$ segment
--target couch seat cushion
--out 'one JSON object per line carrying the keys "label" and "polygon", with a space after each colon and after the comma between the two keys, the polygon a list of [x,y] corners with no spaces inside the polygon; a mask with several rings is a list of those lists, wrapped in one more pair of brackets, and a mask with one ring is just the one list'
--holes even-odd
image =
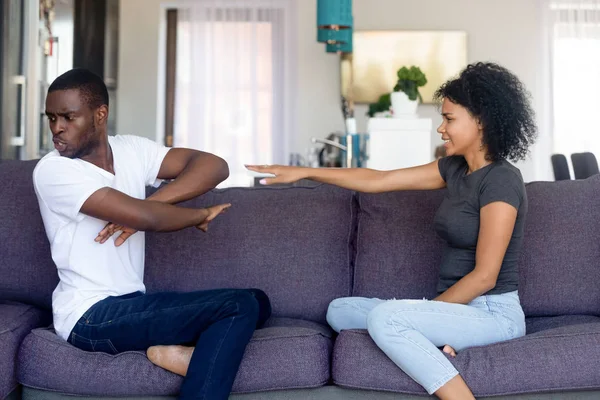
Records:
{"label": "couch seat cushion", "polygon": [[[18,380],[25,386],[75,395],[104,396],[177,396],[182,381],[181,377],[166,371],[152,364],[143,352],[126,352],[114,355],[81,351],[58,337],[52,329],[37,329],[25,338],[19,354]],[[306,388],[323,386],[330,378],[331,329],[313,322],[280,318],[274,318],[268,322],[265,328],[256,331],[247,349],[234,384],[233,392],[248,392],[292,388]]]}
{"label": "couch seat cushion", "polygon": [[0,302],[0,400],[5,397],[17,386],[16,371],[16,363],[19,346],[27,334],[33,329],[50,323],[50,313],[36,308],[32,306],[11,302]]}
{"label": "couch seat cushion", "polygon": [[[561,326],[526,335],[525,337],[482,347],[475,347],[462,351],[451,361],[461,374],[476,396],[501,395],[547,391],[560,391],[594,389],[600,389],[600,318],[591,322]],[[405,374],[375,345],[366,331],[348,330],[341,333],[335,342],[332,366],[332,375],[334,382],[338,385],[351,388],[371,389],[413,394],[425,394],[425,390]]]}

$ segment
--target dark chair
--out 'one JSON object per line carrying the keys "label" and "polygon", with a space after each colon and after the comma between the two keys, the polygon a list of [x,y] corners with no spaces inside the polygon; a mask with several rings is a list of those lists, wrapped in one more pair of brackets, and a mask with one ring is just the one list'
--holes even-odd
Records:
{"label": "dark chair", "polygon": [[587,152],[581,153],[575,153],[571,155],[571,160],[572,162],[575,179],[585,179],[593,175],[600,173],[597,160],[593,153]]}
{"label": "dark chair", "polygon": [[571,177],[568,165],[567,158],[562,154],[555,154],[551,156],[551,160],[555,179],[556,181],[563,180],[570,180]]}

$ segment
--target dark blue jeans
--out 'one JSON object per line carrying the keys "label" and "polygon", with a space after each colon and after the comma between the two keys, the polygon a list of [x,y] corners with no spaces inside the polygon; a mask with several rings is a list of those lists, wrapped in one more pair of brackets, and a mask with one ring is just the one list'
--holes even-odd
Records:
{"label": "dark blue jeans", "polygon": [[68,341],[81,350],[103,352],[112,354],[134,350],[145,350],[152,345],[183,345],[196,346],[180,391],[180,399],[205,399],[216,400],[228,398],[247,344],[256,328],[261,326],[271,315],[271,307],[267,295],[259,289],[221,289],[184,293],[159,293],[146,295],[139,292],[105,299],[92,306],[82,317],[71,332]]}

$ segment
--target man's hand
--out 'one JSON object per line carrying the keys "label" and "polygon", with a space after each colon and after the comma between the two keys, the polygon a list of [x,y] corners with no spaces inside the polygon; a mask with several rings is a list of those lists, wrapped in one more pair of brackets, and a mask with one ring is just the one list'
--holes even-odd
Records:
{"label": "man's hand", "polygon": [[[117,224],[109,222],[99,233],[95,240],[101,244],[104,243],[117,232],[122,231],[115,241],[115,246],[120,246],[130,237],[137,232],[137,230]],[[195,227],[205,232],[208,230],[208,224],[232,205],[230,204],[223,204],[205,208],[208,214],[204,221]]]}
{"label": "man's hand", "polygon": [[208,224],[232,205],[228,203],[229,204],[222,204],[206,208],[208,215],[204,221],[198,225],[196,227],[204,232],[208,231]]}
{"label": "man's hand", "polygon": [[137,232],[137,230],[120,225],[109,222],[98,235],[94,241],[98,242],[102,244],[106,242],[114,233],[121,231],[121,233],[115,241],[115,246],[119,246],[123,244],[128,238]]}

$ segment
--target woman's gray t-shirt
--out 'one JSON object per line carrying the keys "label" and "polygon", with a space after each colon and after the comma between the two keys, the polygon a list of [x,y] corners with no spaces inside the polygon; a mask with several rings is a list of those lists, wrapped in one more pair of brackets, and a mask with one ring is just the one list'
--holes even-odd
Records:
{"label": "woman's gray t-shirt", "polygon": [[443,252],[437,289],[438,293],[442,293],[475,268],[476,248],[479,234],[480,216],[480,209],[490,203],[500,201],[510,204],[518,210],[515,226],[501,268],[495,287],[485,294],[500,294],[517,290],[518,282],[518,263],[523,240],[524,226],[528,205],[524,182],[520,171],[510,163],[504,160],[494,162],[468,175],[468,165],[463,156],[451,156],[440,159],[438,163],[440,173],[447,185],[447,193],[434,218],[434,223],[437,234],[446,242]]}

